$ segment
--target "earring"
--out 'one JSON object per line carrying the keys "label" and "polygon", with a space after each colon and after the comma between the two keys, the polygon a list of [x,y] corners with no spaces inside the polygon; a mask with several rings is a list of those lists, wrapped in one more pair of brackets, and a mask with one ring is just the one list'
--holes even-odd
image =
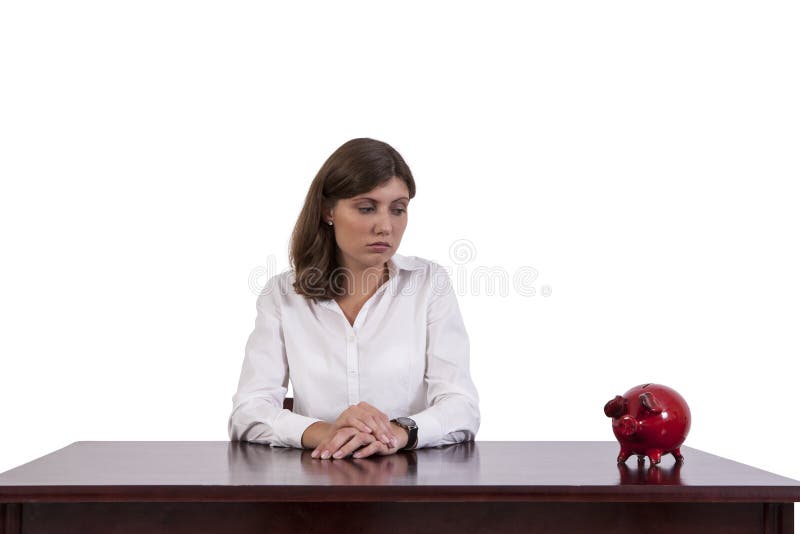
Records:
{"label": "earring", "polygon": [[329,220],[328,223],[328,225],[332,225],[331,226],[333,225],[333,222]]}

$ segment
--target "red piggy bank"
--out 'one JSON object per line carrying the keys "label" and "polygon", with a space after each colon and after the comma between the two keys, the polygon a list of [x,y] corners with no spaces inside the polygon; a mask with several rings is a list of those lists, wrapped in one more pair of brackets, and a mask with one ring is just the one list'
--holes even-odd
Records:
{"label": "red piggy bank", "polygon": [[667,386],[649,383],[633,387],[622,396],[618,395],[604,406],[605,414],[613,419],[612,429],[621,446],[617,461],[622,464],[633,454],[637,454],[640,462],[644,462],[644,455],[648,456],[652,465],[659,463],[663,454],[672,454],[677,462],[684,460],[679,450],[690,429],[691,417],[688,405],[680,394]]}

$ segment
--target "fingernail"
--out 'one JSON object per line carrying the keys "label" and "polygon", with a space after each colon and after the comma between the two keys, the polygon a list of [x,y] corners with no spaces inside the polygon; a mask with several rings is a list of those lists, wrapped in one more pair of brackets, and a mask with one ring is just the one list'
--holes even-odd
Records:
{"label": "fingernail", "polygon": [[359,453],[354,453],[353,457],[356,458],[360,458],[361,454]]}
{"label": "fingernail", "polygon": [[317,457],[319,454],[320,453],[316,450],[314,450],[311,455],[312,458],[317,458]]}
{"label": "fingernail", "polygon": [[328,459],[330,455],[330,452],[326,450],[324,451],[323,452],[321,458],[324,459]]}
{"label": "fingernail", "polygon": [[341,458],[343,456],[343,452],[342,451],[338,451],[334,454],[334,458]]}
{"label": "fingernail", "polygon": [[398,446],[398,442],[396,438],[394,439],[392,439],[392,448],[394,448]]}

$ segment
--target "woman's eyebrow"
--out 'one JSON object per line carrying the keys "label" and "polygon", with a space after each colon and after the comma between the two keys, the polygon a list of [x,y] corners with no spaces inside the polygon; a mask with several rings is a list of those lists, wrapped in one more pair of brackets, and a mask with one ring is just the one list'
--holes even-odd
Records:
{"label": "woman's eyebrow", "polygon": [[[360,197],[353,199],[354,203],[355,201],[364,200],[369,200],[378,203],[380,202],[370,197]],[[400,197],[391,202],[395,202],[401,200],[409,200],[408,197]]]}

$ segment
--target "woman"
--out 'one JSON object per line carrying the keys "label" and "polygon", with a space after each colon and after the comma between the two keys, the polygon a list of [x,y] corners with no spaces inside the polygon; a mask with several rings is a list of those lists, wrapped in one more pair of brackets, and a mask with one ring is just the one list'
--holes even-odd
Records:
{"label": "woman", "polygon": [[[399,450],[450,444],[473,439],[480,425],[478,394],[469,373],[469,343],[449,276],[443,267],[431,261],[396,254],[407,224],[409,201],[415,196],[415,181],[400,154],[386,143],[367,138],[349,140],[328,158],[312,182],[291,238],[290,261],[294,269],[272,277],[258,298],[256,325],[246,344],[245,357],[229,423],[229,438],[278,446],[314,449],[312,458],[331,459],[393,454]],[[293,411],[281,408],[291,378],[294,394]]]}

